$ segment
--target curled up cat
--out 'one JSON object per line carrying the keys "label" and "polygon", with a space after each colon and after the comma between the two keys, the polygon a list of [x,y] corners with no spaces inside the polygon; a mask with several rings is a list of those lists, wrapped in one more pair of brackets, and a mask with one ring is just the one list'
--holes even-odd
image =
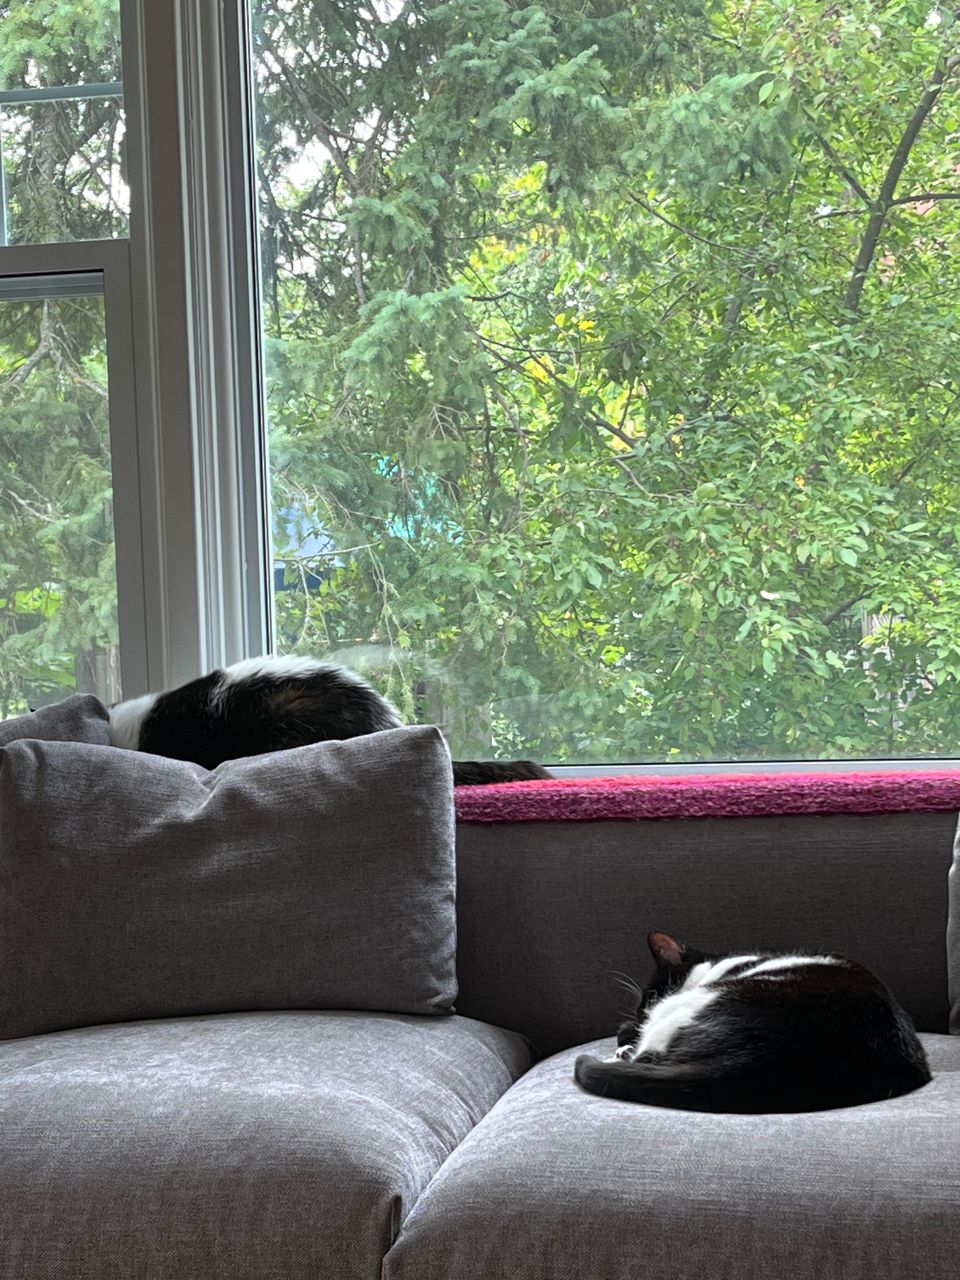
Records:
{"label": "curled up cat", "polygon": [[[193,762],[211,770],[227,760],[336,739],[345,739],[403,726],[398,710],[363,678],[344,667],[309,658],[258,657],[217,670],[172,690],[121,702],[110,708],[110,734],[113,745]],[[454,785],[471,785],[552,777],[545,769],[531,761],[453,762]]]}
{"label": "curled up cat", "polygon": [[911,1020],[886,987],[868,970],[841,955],[783,955],[760,953],[717,956],[690,949],[667,933],[651,932],[647,939],[657,969],[640,998],[635,1017],[620,1027],[617,1052],[608,1061],[584,1054],[576,1060],[575,1080],[590,1093],[650,1105],[707,1112],[758,1113],[804,1112],[853,1106],[907,1094],[930,1081],[931,1073]]}

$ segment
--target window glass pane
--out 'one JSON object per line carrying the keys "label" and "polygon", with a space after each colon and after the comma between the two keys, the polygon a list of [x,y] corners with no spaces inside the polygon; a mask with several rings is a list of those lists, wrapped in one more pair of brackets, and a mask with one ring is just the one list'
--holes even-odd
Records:
{"label": "window glass pane", "polygon": [[125,174],[118,0],[69,5],[47,0],[34,0],[30,5],[0,5],[0,243],[26,244],[127,235],[129,196]]}
{"label": "window glass pane", "polygon": [[550,763],[952,754],[960,741],[960,586],[956,477],[960,470],[960,224],[956,20],[949,6],[762,0],[752,4],[448,1],[441,4],[255,0],[263,283],[280,644],[288,651],[333,655],[372,674],[408,715],[443,722],[458,755],[530,755]]}
{"label": "window glass pane", "polygon": [[97,274],[57,277],[0,278],[0,719],[60,698],[74,690],[95,692],[109,702],[119,697],[115,563],[102,278]]}

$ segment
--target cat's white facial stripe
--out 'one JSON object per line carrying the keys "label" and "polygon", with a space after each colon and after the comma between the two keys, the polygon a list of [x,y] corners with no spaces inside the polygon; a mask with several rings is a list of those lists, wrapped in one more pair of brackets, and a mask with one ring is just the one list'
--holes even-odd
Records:
{"label": "cat's white facial stripe", "polygon": [[836,957],[820,955],[793,955],[789,956],[781,956],[768,959],[738,975],[737,979],[744,979],[775,974],[779,971],[794,969],[814,965],[828,965],[840,963]]}
{"label": "cat's white facial stripe", "polygon": [[119,703],[109,709],[109,732],[112,745],[129,750],[137,750],[139,746],[140,733],[143,722],[156,703],[158,694],[146,694],[138,698]]}

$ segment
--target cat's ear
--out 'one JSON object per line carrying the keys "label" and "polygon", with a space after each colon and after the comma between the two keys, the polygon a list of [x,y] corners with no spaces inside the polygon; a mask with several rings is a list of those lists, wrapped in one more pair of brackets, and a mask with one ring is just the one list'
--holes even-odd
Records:
{"label": "cat's ear", "polygon": [[686,947],[674,937],[664,932],[655,931],[648,934],[648,945],[653,956],[658,965],[668,967],[676,967],[682,965],[685,961],[687,953]]}

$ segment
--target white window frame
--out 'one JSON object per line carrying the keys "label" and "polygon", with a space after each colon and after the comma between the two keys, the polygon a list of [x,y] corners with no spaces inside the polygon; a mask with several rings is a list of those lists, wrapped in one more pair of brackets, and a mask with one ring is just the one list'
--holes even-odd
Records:
{"label": "white window frame", "polygon": [[203,0],[120,0],[125,68],[125,98],[131,183],[131,277],[133,281],[138,413],[155,507],[161,669],[151,688],[170,687],[212,668],[272,649],[272,595],[270,590],[266,452],[256,329],[258,277],[252,188],[247,167],[245,48],[240,3]]}

